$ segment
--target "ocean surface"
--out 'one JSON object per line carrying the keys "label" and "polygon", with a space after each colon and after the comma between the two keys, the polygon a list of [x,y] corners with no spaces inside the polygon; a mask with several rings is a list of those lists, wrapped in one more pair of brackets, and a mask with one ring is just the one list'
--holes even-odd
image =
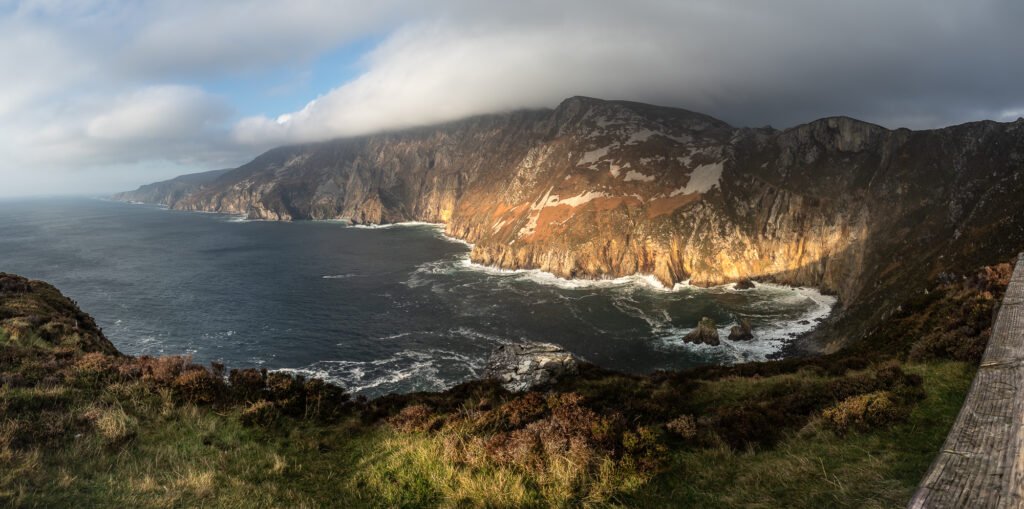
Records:
{"label": "ocean surface", "polygon": [[[361,228],[334,222],[248,222],[232,216],[172,211],[156,207],[82,198],[55,199],[0,200],[0,271],[50,281],[92,315],[120,350],[133,355],[190,354],[196,362],[220,361],[231,367],[263,367],[321,377],[369,397],[391,392],[442,389],[483,374],[487,356],[497,345],[528,341],[553,342],[600,366],[634,373],[771,358],[779,355],[793,335],[809,330],[828,313],[835,300],[811,290],[765,285],[744,292],[725,287],[702,289],[681,285],[667,290],[651,278],[638,276],[602,281],[564,280],[539,271],[503,271],[468,263],[468,245],[445,237],[438,226],[422,224]],[[703,315],[712,317],[722,330],[722,346],[686,345],[681,339]],[[757,339],[748,343],[723,340],[739,316],[751,319]]]}

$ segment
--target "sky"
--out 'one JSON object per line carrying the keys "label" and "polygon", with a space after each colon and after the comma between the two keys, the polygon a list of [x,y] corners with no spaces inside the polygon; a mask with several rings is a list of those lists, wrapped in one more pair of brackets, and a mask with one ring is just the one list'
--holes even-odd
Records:
{"label": "sky", "polygon": [[640,101],[704,112],[735,125],[788,127],[830,115],[846,115],[890,127],[933,128],[982,119],[1013,121],[1024,113],[1024,3],[1017,0],[670,0],[524,0],[508,2],[481,0],[373,0],[199,0],[0,0],[0,196],[110,193],[185,173],[238,166],[273,146],[357,135],[521,108],[553,107],[571,95]]}

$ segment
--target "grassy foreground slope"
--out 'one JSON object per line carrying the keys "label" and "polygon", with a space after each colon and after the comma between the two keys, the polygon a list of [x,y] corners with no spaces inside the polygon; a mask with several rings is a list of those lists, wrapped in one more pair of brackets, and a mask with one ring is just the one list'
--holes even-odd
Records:
{"label": "grassy foreground slope", "polygon": [[614,507],[902,507],[941,445],[968,389],[1011,268],[1006,263],[965,275],[943,275],[929,290],[902,304],[864,340],[834,355],[636,377],[585,366],[580,375],[545,391],[511,394],[490,382],[469,382],[445,392],[390,396],[370,401],[352,399],[338,387],[277,373],[198,366],[183,357],[135,358],[118,354],[87,315],[47,284],[0,273],[0,506],[151,507],[480,507],[579,506]]}

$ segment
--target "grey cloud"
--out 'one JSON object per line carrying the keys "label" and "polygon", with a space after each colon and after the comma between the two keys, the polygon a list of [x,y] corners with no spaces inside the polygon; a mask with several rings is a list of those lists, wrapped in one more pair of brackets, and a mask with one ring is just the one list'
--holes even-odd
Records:
{"label": "grey cloud", "polygon": [[[1024,82],[1024,3],[1008,0],[821,1],[817,0],[711,0],[610,2],[590,0],[487,2],[463,0],[358,2],[241,0],[232,2],[160,1],[156,2],[41,0],[18,3],[0,18],[0,71],[19,78],[0,85],[0,157],[0,176],[108,164],[139,168],[139,182],[168,175],[141,172],[177,171],[185,163],[199,170],[237,163],[274,144],[354,134],[524,107],[552,106],[571,94],[637,100],[694,109],[739,125],[784,127],[830,115],[847,115],[893,127],[927,128],[986,118],[1010,121],[1024,110],[1018,83]],[[383,34],[383,43],[365,58],[365,74],[315,99],[305,109],[230,123],[229,100],[175,84],[213,76],[238,76],[310,59],[355,39]]]}

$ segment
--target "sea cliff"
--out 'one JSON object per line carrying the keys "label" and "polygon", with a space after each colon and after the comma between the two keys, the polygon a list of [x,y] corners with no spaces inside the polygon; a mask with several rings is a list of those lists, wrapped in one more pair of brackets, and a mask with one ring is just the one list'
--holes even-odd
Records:
{"label": "sea cliff", "polygon": [[[1024,242],[1020,195],[1024,190],[1024,123],[979,122],[930,131],[891,130],[845,117],[826,118],[788,129],[738,128],[696,112],[629,102],[572,97],[553,109],[480,116],[446,124],[273,149],[240,167],[185,186],[179,180],[117,195],[118,199],[158,203],[177,209],[228,213],[269,220],[340,219],[369,224],[417,220],[445,223],[447,234],[473,243],[472,261],[505,268],[537,268],[563,277],[598,278],[650,273],[667,286],[686,281],[698,285],[714,285],[751,278],[818,288],[839,295],[841,310],[870,314],[887,313],[897,298],[922,289],[915,283],[944,271],[963,270],[1008,258]],[[844,338],[862,335],[862,316],[841,328]]]}

